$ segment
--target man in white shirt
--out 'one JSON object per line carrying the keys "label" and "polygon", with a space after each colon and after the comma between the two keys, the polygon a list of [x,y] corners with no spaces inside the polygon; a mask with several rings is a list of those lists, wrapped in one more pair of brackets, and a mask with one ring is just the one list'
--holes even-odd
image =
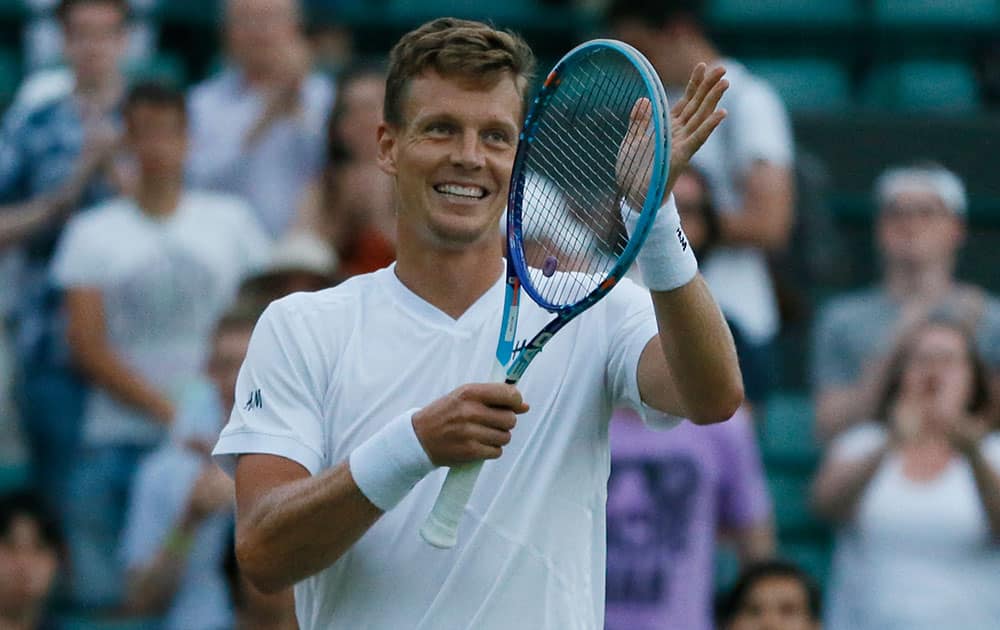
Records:
{"label": "man in white shirt", "polygon": [[137,164],[138,180],[135,197],[118,197],[72,219],[61,237],[52,264],[52,280],[66,293],[67,339],[75,363],[93,388],[85,403],[82,450],[70,475],[66,512],[67,541],[71,555],[70,584],[73,602],[83,607],[115,609],[121,601],[123,575],[116,558],[128,492],[138,462],[160,442],[174,418],[177,399],[184,385],[199,374],[209,350],[211,333],[216,320],[235,295],[242,280],[264,264],[270,243],[245,203],[230,196],[185,189],[182,169],[187,148],[185,101],[182,93],[148,83],[133,88],[125,104],[126,138]]}
{"label": "man in white shirt", "polygon": [[190,96],[192,150],[187,168],[190,182],[197,187],[237,194],[247,200],[272,238],[280,238],[292,224],[294,213],[307,184],[319,173],[323,163],[327,119],[333,103],[333,85],[323,75],[310,71],[310,61],[306,43],[300,29],[300,11],[297,0],[227,0],[225,30],[229,68],[193,89]]}
{"label": "man in white shirt", "polygon": [[[695,267],[671,290],[645,292],[628,280],[554,337],[517,387],[488,382],[504,296],[504,263],[495,225],[504,209],[533,56],[522,39],[479,23],[445,18],[428,23],[404,36],[392,51],[384,117],[378,133],[380,166],[394,178],[398,193],[398,260],[393,266],[318,293],[294,295],[272,304],[259,321],[237,384],[236,406],[215,450],[223,467],[235,472],[237,501],[236,552],[244,574],[263,591],[294,585],[298,621],[302,628],[591,628],[603,626],[606,481],[609,471],[608,424],[613,406],[625,404],[649,413],[668,412],[708,424],[731,417],[743,396],[730,332]],[[458,545],[448,551],[431,548],[416,533],[435,500],[447,466],[489,458],[463,517]],[[726,86],[721,71],[708,74],[702,65],[693,77],[689,109],[677,114],[671,166],[680,169],[724,117],[714,108]],[[522,330],[537,330],[552,316],[525,299],[518,322]],[[661,212],[667,221],[679,220],[670,198]],[[675,237],[672,246],[680,256],[694,256]]]}
{"label": "man in white shirt", "polygon": [[614,0],[608,10],[608,19],[616,36],[641,50],[650,60],[666,86],[672,103],[679,96],[696,64],[724,65],[731,86],[719,105],[727,110],[727,119],[691,161],[706,177],[719,213],[719,246],[703,267],[704,276],[725,314],[754,350],[765,355],[780,326],[777,303],[766,257],[769,252],[780,252],[786,245],[794,222],[793,137],[786,109],[775,91],[738,62],[724,58],[706,34],[701,19],[703,0]]}

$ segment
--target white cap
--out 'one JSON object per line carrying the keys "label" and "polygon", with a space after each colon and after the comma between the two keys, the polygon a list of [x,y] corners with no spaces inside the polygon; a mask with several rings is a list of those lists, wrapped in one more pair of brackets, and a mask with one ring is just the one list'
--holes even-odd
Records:
{"label": "white cap", "polygon": [[939,165],[930,164],[917,166],[890,168],[877,178],[875,186],[876,200],[880,208],[890,205],[898,195],[904,192],[920,191],[929,192],[939,197],[946,207],[956,214],[964,216],[967,210],[967,200],[965,187],[957,175]]}
{"label": "white cap", "polygon": [[291,272],[306,272],[329,277],[334,273],[339,263],[336,253],[331,245],[311,232],[297,231],[286,234],[273,245],[269,262],[263,271],[261,275],[270,275]]}

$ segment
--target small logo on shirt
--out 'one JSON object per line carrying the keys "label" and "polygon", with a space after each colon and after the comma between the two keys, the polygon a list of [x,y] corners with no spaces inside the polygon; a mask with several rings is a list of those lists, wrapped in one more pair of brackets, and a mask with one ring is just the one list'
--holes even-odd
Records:
{"label": "small logo on shirt", "polygon": [[686,251],[688,247],[688,243],[685,235],[682,229],[680,227],[675,230],[682,249],[682,251]]}
{"label": "small logo on shirt", "polygon": [[260,389],[256,389],[251,392],[249,397],[244,406],[245,411],[249,411],[262,408],[262,395]]}

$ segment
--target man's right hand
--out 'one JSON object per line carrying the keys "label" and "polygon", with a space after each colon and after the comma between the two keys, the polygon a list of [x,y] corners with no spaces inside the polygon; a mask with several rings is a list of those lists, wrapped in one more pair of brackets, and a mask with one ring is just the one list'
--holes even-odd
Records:
{"label": "man's right hand", "polygon": [[501,383],[482,383],[464,385],[430,404],[414,414],[412,420],[414,429],[421,444],[434,465],[450,466],[466,462],[500,458],[503,448],[511,441],[511,432],[516,424],[516,415],[527,412],[530,408],[523,400],[521,394],[515,386]]}

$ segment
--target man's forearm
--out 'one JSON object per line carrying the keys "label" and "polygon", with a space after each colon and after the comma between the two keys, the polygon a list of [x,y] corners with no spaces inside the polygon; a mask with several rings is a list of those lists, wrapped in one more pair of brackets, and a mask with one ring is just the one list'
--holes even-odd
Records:
{"label": "man's forearm", "polygon": [[[703,278],[698,274],[692,281],[673,291],[651,291],[659,333],[659,340],[672,386],[681,409],[668,409],[656,404],[658,400],[647,400],[647,404],[687,418],[696,423],[720,422],[731,417],[742,402],[743,395],[742,378],[731,333]],[[654,383],[640,383],[640,391],[656,391]]]}
{"label": "man's forearm", "polygon": [[96,384],[104,388],[116,398],[124,403],[142,410],[159,422],[168,423],[172,420],[173,406],[165,396],[143,378],[125,365],[110,349],[89,347],[85,349],[74,348],[74,353],[79,364],[87,376]]}
{"label": "man's forearm", "polygon": [[0,250],[12,246],[42,230],[52,224],[58,215],[58,209],[46,199],[39,198],[29,202],[9,205],[0,209]]}
{"label": "man's forearm", "polygon": [[346,461],[333,469],[318,475],[301,479],[273,489],[256,503],[253,512],[240,518],[237,530],[236,549],[241,568],[255,587],[268,594],[278,591],[333,565],[378,519],[383,513],[365,497],[355,483]]}

